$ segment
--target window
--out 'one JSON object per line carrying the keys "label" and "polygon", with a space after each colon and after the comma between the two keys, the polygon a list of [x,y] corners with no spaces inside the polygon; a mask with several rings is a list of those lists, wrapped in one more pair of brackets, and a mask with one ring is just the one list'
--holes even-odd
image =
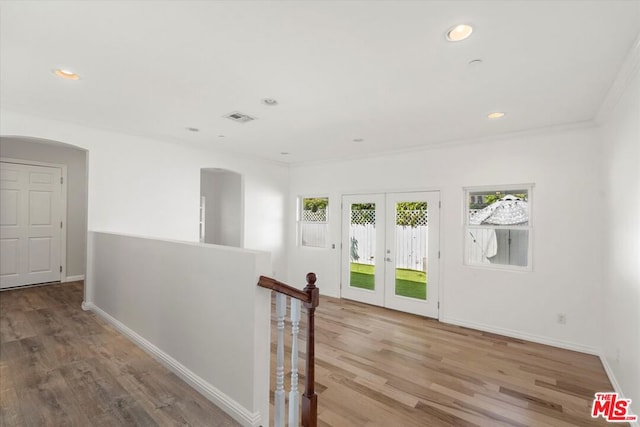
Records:
{"label": "window", "polygon": [[531,233],[532,229],[531,208],[532,184],[514,186],[470,187],[465,189],[465,265],[505,268],[516,270],[531,270]]}
{"label": "window", "polygon": [[304,197],[300,198],[299,213],[299,234],[301,246],[308,247],[315,247],[326,248],[328,239],[328,207],[329,199],[326,197]]}

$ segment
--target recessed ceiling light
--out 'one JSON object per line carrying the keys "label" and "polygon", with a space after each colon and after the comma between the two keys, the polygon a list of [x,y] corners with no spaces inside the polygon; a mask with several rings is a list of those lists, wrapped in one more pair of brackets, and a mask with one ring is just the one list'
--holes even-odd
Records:
{"label": "recessed ceiling light", "polygon": [[65,69],[54,69],[53,71],[55,75],[62,78],[70,80],[79,80],[80,76],[72,71]]}
{"label": "recessed ceiling light", "polygon": [[284,156],[289,155],[291,154],[288,152],[280,152],[280,154]]}
{"label": "recessed ceiling light", "polygon": [[363,142],[365,140],[362,138],[356,138],[352,140],[352,142],[357,143]]}
{"label": "recessed ceiling light", "polygon": [[226,136],[222,134],[220,134],[219,133],[218,138],[223,138]]}
{"label": "recessed ceiling light", "polygon": [[262,98],[262,103],[268,106],[274,106],[278,105],[278,101],[276,99],[270,98],[264,98],[263,100]]}
{"label": "recessed ceiling light", "polygon": [[501,118],[505,116],[505,113],[503,112],[492,112],[487,115],[487,118],[492,119],[497,119]]}
{"label": "recessed ceiling light", "polygon": [[199,132],[200,130],[199,128],[191,127],[186,127],[185,129],[191,132]]}
{"label": "recessed ceiling light", "polygon": [[454,42],[461,41],[469,37],[473,33],[473,29],[470,25],[464,24],[459,24],[449,29],[446,35],[447,40]]}

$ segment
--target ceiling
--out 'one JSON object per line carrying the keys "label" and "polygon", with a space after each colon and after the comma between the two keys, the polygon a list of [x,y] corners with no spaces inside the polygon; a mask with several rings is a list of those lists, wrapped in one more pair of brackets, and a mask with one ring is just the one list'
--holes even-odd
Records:
{"label": "ceiling", "polygon": [[[640,0],[564,1],[158,1],[0,1],[0,105],[4,109],[183,144],[210,147],[291,163],[359,156],[593,120],[625,58],[640,32]],[[470,23],[475,29],[470,38],[456,44],[446,41],[445,32],[458,23]],[[236,123],[222,116],[235,110],[258,118],[248,123]],[[55,68],[71,69],[82,77],[78,81],[63,80],[52,73]],[[492,111],[506,111],[504,118],[491,121],[485,116]],[[278,100],[276,107],[262,104],[264,97]],[[474,59],[482,59],[481,65],[468,65]]]}

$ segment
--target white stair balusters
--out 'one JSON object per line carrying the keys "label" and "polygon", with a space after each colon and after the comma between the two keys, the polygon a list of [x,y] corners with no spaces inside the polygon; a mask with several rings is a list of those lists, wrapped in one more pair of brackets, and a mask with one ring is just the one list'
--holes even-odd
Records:
{"label": "white stair balusters", "polygon": [[291,389],[289,395],[289,426],[291,427],[300,425],[300,394],[298,388],[298,340],[299,326],[301,311],[301,301],[292,297],[291,300],[290,312],[292,327],[292,339],[291,362]]}
{"label": "white stair balusters", "polygon": [[276,387],[274,399],[274,423],[275,427],[284,427],[285,423],[285,402],[284,379],[284,323],[287,307],[287,296],[280,293],[276,293],[276,306],[277,328],[277,354],[276,377]]}
{"label": "white stair balusters", "polygon": [[[277,345],[276,378],[276,387],[274,399],[274,423],[275,427],[284,427],[286,420],[285,415],[286,411],[285,406],[284,373],[284,338],[285,320],[287,309],[287,304],[288,296],[276,292]],[[292,330],[291,365],[291,388],[289,394],[288,427],[298,427],[300,424],[300,394],[298,386],[298,342],[299,326],[301,315],[301,301],[291,297],[290,304],[290,314]]]}
{"label": "white stair balusters", "polygon": [[[274,396],[274,427],[285,427],[285,413],[284,368],[284,338],[285,318],[287,310],[287,297],[291,297],[292,351],[291,360],[291,389],[289,395],[289,427],[297,427],[301,424],[305,427],[318,427],[317,395],[315,391],[315,334],[314,329],[316,308],[319,304],[319,290],[315,285],[317,278],[315,273],[307,273],[306,278],[307,284],[304,289],[300,290],[266,276],[260,276],[257,285],[263,288],[270,289],[276,292],[276,323],[277,329],[276,374],[276,388]],[[301,318],[301,306],[303,302],[306,310],[306,341],[305,386],[304,393],[300,394],[298,387],[298,346],[299,326]]]}

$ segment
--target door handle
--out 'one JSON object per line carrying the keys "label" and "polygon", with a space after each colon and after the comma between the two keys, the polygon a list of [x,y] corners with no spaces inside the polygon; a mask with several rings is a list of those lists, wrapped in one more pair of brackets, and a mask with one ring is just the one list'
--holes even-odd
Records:
{"label": "door handle", "polygon": [[392,262],[392,259],[389,257],[387,257],[386,260],[388,262]]}

